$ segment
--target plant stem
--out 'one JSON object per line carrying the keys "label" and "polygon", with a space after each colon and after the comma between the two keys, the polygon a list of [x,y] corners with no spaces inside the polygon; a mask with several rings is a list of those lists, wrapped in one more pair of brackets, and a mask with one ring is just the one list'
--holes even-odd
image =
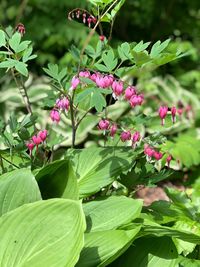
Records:
{"label": "plant stem", "polygon": [[82,49],[80,55],[80,59],[78,68],[78,72],[79,74],[82,59],[84,54],[84,52],[91,39],[94,34],[97,27],[101,21],[102,19],[117,2],[119,0],[115,0],[110,6],[99,18],[96,23],[94,27],[90,32],[85,41]]}
{"label": "plant stem", "polygon": [[87,110],[85,114],[80,118],[76,125],[76,129],[77,129],[81,122],[86,116],[89,112],[90,110],[91,109]]}
{"label": "plant stem", "polygon": [[24,101],[26,108],[28,112],[28,113],[32,114],[32,110],[31,105],[27,92],[26,88],[23,82],[21,81],[22,82],[18,82],[17,77],[16,79],[14,71],[15,70],[11,69],[12,76],[15,82],[17,87],[18,87],[20,93]]}
{"label": "plant stem", "polygon": [[28,2],[28,0],[22,0],[21,4],[20,5],[18,13],[15,21],[15,25],[18,26],[16,25],[20,22],[22,15],[23,17],[23,13],[25,9]]}
{"label": "plant stem", "polygon": [[77,130],[75,122],[75,117],[73,104],[74,96],[74,92],[73,90],[72,97],[70,99],[70,113],[71,117],[72,131],[72,148],[76,147],[75,146],[76,130]]}
{"label": "plant stem", "polygon": [[1,155],[1,159],[5,160],[7,162],[16,168],[20,169],[19,168],[19,167],[10,161],[5,158]]}

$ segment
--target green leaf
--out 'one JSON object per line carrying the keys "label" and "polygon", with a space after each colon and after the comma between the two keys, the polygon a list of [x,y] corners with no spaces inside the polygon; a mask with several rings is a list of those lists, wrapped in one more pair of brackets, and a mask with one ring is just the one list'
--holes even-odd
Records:
{"label": "green leaf", "polygon": [[95,109],[99,112],[101,112],[102,111],[105,106],[106,108],[106,101],[104,97],[98,90],[97,88],[95,91],[94,89],[91,95],[90,104],[91,107],[95,107]]}
{"label": "green leaf", "polygon": [[200,260],[196,259],[188,258],[181,256],[179,256],[179,266],[182,267],[199,267],[200,265]]}
{"label": "green leaf", "polygon": [[90,45],[88,45],[85,50],[88,55],[93,58],[95,58],[96,53],[94,48]]}
{"label": "green leaf", "polygon": [[27,140],[31,138],[29,137],[31,137],[29,132],[25,127],[21,127],[19,131],[18,132],[19,137],[23,140]]}
{"label": "green leaf", "polygon": [[86,98],[90,96],[90,94],[94,91],[90,88],[86,88],[88,89],[85,89],[79,93],[75,96],[75,104],[77,104],[81,102],[86,99]]}
{"label": "green leaf", "polygon": [[14,114],[12,114],[9,119],[8,123],[10,128],[13,133],[16,131],[18,125],[17,118]]}
{"label": "green leaf", "polygon": [[2,214],[6,213],[24,204],[34,202],[42,199],[41,198],[41,197],[39,189],[36,181],[30,170],[26,169],[18,169],[20,170],[15,170],[11,172],[4,174],[0,176],[0,216],[2,216]]}
{"label": "green leaf", "polygon": [[150,42],[143,43],[143,41],[141,41],[136,45],[134,46],[133,50],[138,53],[144,51],[150,44]]}
{"label": "green leaf", "polygon": [[109,72],[108,68],[102,64],[96,63],[94,65],[95,68],[96,66],[97,70],[104,72]]}
{"label": "green leaf", "polygon": [[3,30],[0,30],[0,47],[7,45],[6,44],[5,34]]}
{"label": "green leaf", "polygon": [[21,127],[25,127],[27,128],[33,125],[34,125],[35,121],[37,120],[38,116],[34,114],[35,115],[29,114],[25,116],[24,117],[21,123]]}
{"label": "green leaf", "polygon": [[[93,232],[85,234],[85,244],[80,256],[80,258],[76,266],[79,267],[100,267],[106,266],[113,261],[118,257],[130,246],[132,241],[140,230],[140,226],[132,230],[127,231],[123,230],[112,230]],[[120,266],[124,266],[123,264]]]}
{"label": "green leaf", "polygon": [[83,204],[83,207],[86,218],[87,224],[87,231],[91,231],[113,230],[139,217],[142,207],[142,200],[136,200],[122,196],[112,196],[104,199],[99,199]]}
{"label": "green leaf", "polygon": [[78,179],[79,190],[80,198],[86,197],[101,190],[101,188],[110,184],[124,171],[127,171],[132,165],[136,157],[136,153],[130,148],[111,148],[113,147],[103,148],[92,147],[90,148],[73,150],[70,159],[71,159],[73,168]]}
{"label": "green leaf", "polygon": [[15,266],[16,267],[52,267],[56,266],[63,267],[73,267],[77,261],[81,250],[83,246],[83,235],[85,228],[84,214],[83,214],[80,202],[62,199],[51,199],[53,200],[41,201],[24,205],[6,214],[0,218],[0,249],[0,257],[1,267]]}
{"label": "green leaf", "polygon": [[160,54],[168,45],[171,39],[168,39],[166,40],[162,43],[160,42],[162,41],[158,41],[152,46],[150,55],[152,59],[153,58],[157,58]]}
{"label": "green leaf", "polygon": [[13,68],[18,62],[19,61],[8,58],[7,60],[0,63],[0,68]]}
{"label": "green leaf", "polygon": [[198,220],[197,215],[198,217],[198,210],[195,206],[191,201],[191,199],[187,196],[185,192],[181,192],[172,188],[166,188],[165,191],[169,198],[171,199],[175,206],[179,208],[185,215],[186,216],[192,220]]}
{"label": "green leaf", "polygon": [[17,32],[15,32],[11,38],[10,40],[9,38],[9,43],[10,47],[15,51],[13,52],[17,52],[18,49],[20,44],[21,38],[21,34]]}
{"label": "green leaf", "polygon": [[105,64],[109,72],[111,72],[117,65],[118,61],[115,57],[114,53],[112,49],[111,48],[108,52],[103,54],[102,57],[103,61]]}
{"label": "green leaf", "polygon": [[28,75],[28,73],[27,64],[19,61],[15,64],[15,68],[18,72],[27,77]]}
{"label": "green leaf", "polygon": [[59,72],[58,65],[56,64],[49,63],[48,66],[48,70],[47,68],[43,68],[44,71],[51,77],[56,80],[59,80]]}
{"label": "green leaf", "polygon": [[24,41],[20,43],[16,50],[16,54],[17,53],[21,52],[28,48],[28,45],[32,42],[30,41]]}
{"label": "green leaf", "polygon": [[[173,238],[173,240],[176,246],[178,253],[178,254],[182,254],[186,256],[194,250],[196,246],[196,244],[188,242],[175,238]],[[177,221],[173,227],[175,229],[183,231],[183,230],[190,231],[195,233],[200,234],[199,228],[196,224],[195,226],[193,221],[191,221],[191,223],[184,221]]]}
{"label": "green leaf", "polygon": [[121,46],[118,46],[118,53],[120,57],[123,61],[129,59],[133,58],[132,57],[131,53],[130,52],[130,47],[129,43],[125,42],[126,43],[122,43]]}
{"label": "green leaf", "polygon": [[38,171],[36,175],[36,179],[38,182],[41,192],[43,199],[46,199],[58,197],[59,197],[77,200],[79,195],[78,190],[77,179],[75,176],[74,172],[69,161],[65,160],[60,160],[49,164]]}
{"label": "green leaf", "polygon": [[178,254],[175,246],[171,238],[167,237],[163,237],[157,238],[149,237],[147,238],[141,238],[135,241],[131,247],[117,260],[110,266],[113,267],[140,267],[157,267],[161,266],[166,267],[177,267],[177,260]]}
{"label": "green leaf", "polygon": [[24,63],[37,57],[36,55],[32,55],[33,48],[30,46],[30,47],[26,49],[23,53],[22,61],[24,62]]}

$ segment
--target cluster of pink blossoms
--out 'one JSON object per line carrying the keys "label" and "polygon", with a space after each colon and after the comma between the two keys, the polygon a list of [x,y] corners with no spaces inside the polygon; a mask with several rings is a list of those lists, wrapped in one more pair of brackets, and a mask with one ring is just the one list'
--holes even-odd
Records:
{"label": "cluster of pink blossoms", "polygon": [[184,111],[186,112],[186,115],[188,119],[194,115],[192,109],[193,108],[189,105],[187,105],[185,109],[181,108],[177,108],[174,106],[170,108],[167,106],[160,106],[158,112],[159,116],[161,119],[161,125],[163,126],[165,122],[165,118],[167,115],[169,111],[171,114],[172,121],[173,125],[176,121],[176,114],[177,114],[181,117]]}
{"label": "cluster of pink blossoms", "polygon": [[48,132],[47,132],[46,128],[45,130],[39,131],[37,135],[32,136],[31,140],[26,144],[26,145],[29,150],[30,156],[32,155],[32,152],[35,146],[36,146],[37,150],[38,148],[38,146],[43,143],[44,143],[47,137]]}
{"label": "cluster of pink blossoms", "polygon": [[124,82],[120,80],[115,79],[113,75],[111,74],[107,74],[105,75],[98,72],[94,73],[91,74],[90,72],[86,70],[87,71],[82,71],[79,73],[79,77],[83,77],[91,79],[92,81],[96,83],[97,87],[104,89],[107,88],[111,88],[113,93],[112,94],[114,99],[123,99],[123,98],[129,102],[132,108],[143,103],[144,99],[144,98],[143,94],[138,94],[135,86],[131,86],[125,87]]}
{"label": "cluster of pink blossoms", "polygon": [[[111,125],[110,124],[109,120],[105,119],[101,119],[98,124],[98,128],[99,130],[103,130],[105,134],[106,129],[108,132],[109,130],[109,135],[113,138],[119,128],[117,127],[116,123],[115,123]],[[122,131],[120,135],[120,138],[122,142],[130,141],[131,140],[132,142],[132,146],[135,146],[136,143],[140,141],[141,137],[139,132],[137,131],[133,134],[132,135],[130,131]]]}
{"label": "cluster of pink blossoms", "polygon": [[64,98],[60,98],[56,100],[56,103],[54,107],[51,111],[50,113],[50,117],[53,122],[59,123],[60,121],[60,112],[63,111],[67,111],[67,113],[70,107],[70,103],[68,98],[66,97],[62,97]]}
{"label": "cluster of pink blossoms", "polygon": [[[163,155],[164,154],[156,150],[150,146],[148,145],[150,144],[145,144],[144,147],[144,154],[147,155],[148,159],[152,159],[152,158],[158,161],[158,160],[162,159]],[[166,159],[167,166],[169,167],[170,165],[171,159],[172,161],[172,156],[169,154]]]}

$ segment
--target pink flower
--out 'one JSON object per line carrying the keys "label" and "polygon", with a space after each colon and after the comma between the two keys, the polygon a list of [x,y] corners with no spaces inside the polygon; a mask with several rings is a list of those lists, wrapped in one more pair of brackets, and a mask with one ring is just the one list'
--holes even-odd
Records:
{"label": "pink flower", "polygon": [[133,134],[132,138],[132,142],[135,143],[139,141],[141,137],[140,138],[140,133],[141,132],[137,131]]}
{"label": "pink flower", "polygon": [[113,137],[114,137],[115,133],[116,135],[117,129],[117,125],[115,124],[113,124],[110,129],[110,136]]}
{"label": "pink flower", "polygon": [[154,153],[154,149],[152,148],[147,144],[145,144],[144,147],[144,154],[150,157],[152,157]]}
{"label": "pink flower", "polygon": [[113,96],[115,99],[123,93],[123,82],[121,81],[113,81],[112,86],[113,92]]}
{"label": "pink flower", "polygon": [[98,75],[96,78],[96,82],[95,80],[97,86],[101,88],[105,88],[105,84],[104,77],[102,75]]}
{"label": "pink flower", "polygon": [[79,74],[80,78],[81,77],[89,78],[90,76],[90,72],[88,71],[80,71]]}
{"label": "pink flower", "polygon": [[132,108],[133,107],[134,107],[138,105],[141,105],[144,99],[144,97],[141,93],[140,95],[134,95],[130,98],[129,102]]}
{"label": "pink flower", "polygon": [[180,107],[177,111],[177,112],[180,117],[183,113],[183,109],[181,108]]}
{"label": "pink flower", "polygon": [[104,87],[107,88],[105,87],[110,87],[113,83],[114,79],[113,75],[109,74],[111,75],[105,75],[104,78]]}
{"label": "pink flower", "polygon": [[172,156],[170,155],[169,154],[166,160],[168,168],[169,166],[170,168],[170,163],[172,159]]}
{"label": "pink flower", "polygon": [[[78,77],[74,76],[72,79],[71,83],[71,87],[74,91],[76,89],[80,82],[80,79]],[[79,73],[79,75],[80,75],[80,74]]]}
{"label": "pink flower", "polygon": [[154,151],[153,156],[156,160],[160,160],[163,156],[164,155],[160,152],[156,151]]}
{"label": "pink flower", "polygon": [[98,128],[101,130],[105,130],[103,131],[108,130],[110,123],[108,120],[104,119],[103,119],[99,121]]}
{"label": "pink flower", "polygon": [[176,107],[173,106],[171,109],[172,121],[174,124],[176,121],[176,111],[177,113]]}
{"label": "pink flower", "polygon": [[39,132],[38,135],[44,143],[45,139],[46,141],[47,135],[47,130],[46,129],[44,130]]}
{"label": "pink flower", "polygon": [[98,73],[92,73],[94,74],[90,75],[90,79],[95,82],[96,82],[97,77],[101,74]]}
{"label": "pink flower", "polygon": [[123,142],[127,141],[131,139],[131,132],[129,131],[123,131],[121,134],[120,138],[122,142]]}
{"label": "pink flower", "polygon": [[70,103],[68,98],[66,96],[65,98],[57,99],[56,101],[56,105],[59,109],[63,110],[67,110],[68,111],[70,107]]}
{"label": "pink flower", "polygon": [[93,20],[90,16],[87,20],[89,28],[90,26],[91,28],[91,23]]}
{"label": "pink flower", "polygon": [[29,141],[26,145],[29,150],[30,156],[32,155],[32,150],[34,149],[35,145],[35,144],[30,141],[30,143]]}
{"label": "pink flower", "polygon": [[42,143],[42,138],[41,140],[40,136],[38,136],[34,135],[32,138],[33,143],[37,146],[41,143]]}
{"label": "pink flower", "polygon": [[59,123],[60,119],[60,115],[58,111],[56,109],[52,109],[54,110],[51,110],[50,115],[52,121],[54,122],[54,121],[58,123]]}
{"label": "pink flower", "polygon": [[161,123],[162,127],[164,124],[164,120],[166,116],[168,111],[168,107],[166,106],[160,106],[158,112],[161,119]]}
{"label": "pink flower", "polygon": [[136,94],[136,92],[135,87],[131,86],[128,86],[126,90],[125,91],[125,98],[126,100],[130,100],[132,96]]}

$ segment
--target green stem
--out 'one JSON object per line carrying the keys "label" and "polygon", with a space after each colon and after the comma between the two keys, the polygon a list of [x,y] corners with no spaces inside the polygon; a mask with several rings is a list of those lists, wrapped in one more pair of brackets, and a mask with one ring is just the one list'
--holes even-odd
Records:
{"label": "green stem", "polygon": [[72,148],[76,147],[75,146],[76,132],[76,130],[77,130],[75,122],[74,109],[73,104],[74,96],[74,92],[73,90],[72,97],[68,100],[70,100],[70,113],[71,117],[72,133]]}

